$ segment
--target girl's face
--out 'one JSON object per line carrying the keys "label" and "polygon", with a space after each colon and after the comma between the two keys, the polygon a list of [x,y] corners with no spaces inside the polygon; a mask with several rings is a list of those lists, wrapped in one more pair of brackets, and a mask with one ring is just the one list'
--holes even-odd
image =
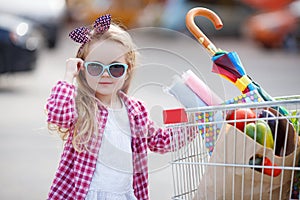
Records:
{"label": "girl's face", "polygon": [[[86,57],[84,62],[98,62],[106,66],[115,63],[122,63],[126,64],[126,60],[125,57],[127,52],[125,47],[119,43],[114,41],[108,40],[102,41],[102,40],[95,43],[90,46],[90,51]],[[123,77],[115,78],[111,77],[107,70],[104,70],[103,74],[99,76],[91,76],[87,71],[85,67],[85,74],[88,85],[96,92],[96,97],[100,99],[114,96],[122,87],[127,77],[126,71]]]}

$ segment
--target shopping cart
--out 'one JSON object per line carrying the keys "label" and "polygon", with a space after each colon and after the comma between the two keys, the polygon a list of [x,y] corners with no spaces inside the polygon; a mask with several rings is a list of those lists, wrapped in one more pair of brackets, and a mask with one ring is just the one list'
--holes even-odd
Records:
{"label": "shopping cart", "polygon": [[[173,133],[174,138],[182,138],[186,138],[186,143],[183,147],[181,142],[172,139],[172,145],[174,149],[171,165],[173,174],[174,194],[172,199],[181,200],[206,199],[210,200],[215,199],[281,199],[300,199],[298,194],[299,188],[299,178],[300,168],[298,168],[300,148],[299,144],[300,98],[298,95],[291,97],[279,98],[275,101],[270,101],[251,103],[246,103],[212,106],[186,109],[186,113],[188,117],[188,122],[183,123],[169,124],[166,125]],[[258,139],[260,129],[255,129],[253,138],[246,134],[247,124],[256,123],[263,121],[271,127],[273,138],[273,147],[269,146],[267,137],[264,137],[263,142],[259,143]],[[247,115],[242,118],[238,118],[237,110],[250,109],[256,115],[251,117]],[[279,107],[284,107],[290,114],[284,116],[279,113]],[[195,136],[194,140],[190,140],[190,130],[194,131]],[[240,126],[242,122],[243,130],[239,130]],[[222,118],[213,116],[222,116]],[[213,146],[213,149],[207,148]]]}

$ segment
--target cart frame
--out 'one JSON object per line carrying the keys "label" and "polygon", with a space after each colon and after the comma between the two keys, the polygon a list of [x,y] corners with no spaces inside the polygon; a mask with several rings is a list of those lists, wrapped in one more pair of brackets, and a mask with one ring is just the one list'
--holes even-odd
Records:
{"label": "cart frame", "polygon": [[[177,144],[176,140],[171,140],[174,150],[172,154],[172,161],[171,163],[173,176],[174,192],[172,199],[176,200],[201,199],[224,199],[228,199],[227,193],[230,193],[231,199],[257,199],[257,194],[260,199],[266,199],[263,194],[265,181],[267,175],[261,173],[261,181],[257,185],[252,179],[252,187],[250,196],[246,196],[245,188],[249,186],[244,181],[235,184],[235,171],[242,171],[242,180],[247,178],[243,173],[250,168],[253,172],[256,170],[265,170],[269,169],[274,170],[278,169],[282,171],[281,182],[279,181],[282,185],[285,176],[288,172],[292,172],[290,176],[290,183],[288,189],[288,195],[291,199],[295,189],[294,180],[298,171],[300,172],[300,167],[298,167],[299,155],[298,141],[299,125],[293,128],[298,129],[296,142],[291,166],[285,166],[284,160],[282,165],[273,166],[253,165],[238,162],[227,163],[225,162],[213,161],[211,155],[208,151],[206,141],[206,135],[205,130],[209,128],[216,131],[218,128],[226,126],[230,121],[234,127],[239,120],[226,120],[224,116],[230,111],[238,109],[247,108],[252,109],[255,113],[259,113],[263,109],[270,108],[277,109],[281,106],[287,108],[292,114],[286,116],[278,115],[267,120],[287,120],[291,121],[296,119],[300,122],[300,96],[290,96],[286,97],[278,97],[276,101],[271,101],[213,106],[185,109],[189,119],[187,123],[165,125],[176,133],[173,134],[182,134],[187,135],[189,129],[197,127],[204,126],[204,132],[197,134],[192,142],[186,141],[184,148]],[[226,182],[222,178],[222,182],[214,185],[214,187],[200,192],[204,193],[210,192],[207,190],[216,191],[223,187],[223,195],[219,196],[215,195],[212,196],[205,194],[201,197],[194,197],[199,189],[199,185],[203,183],[205,173],[209,167],[216,169],[224,168],[225,169],[231,168],[233,172],[227,179],[232,179],[231,183],[233,184],[229,192],[225,190]],[[223,119],[208,119],[200,123],[195,121],[195,113],[203,113],[205,117],[207,113],[222,113]],[[271,196],[276,177],[269,177],[271,182],[270,187],[271,194],[266,198],[273,199],[279,195],[280,200],[286,197],[286,189],[280,186],[278,194]],[[241,151],[245,152],[245,146],[233,143],[234,154]],[[241,184],[242,191],[235,191],[236,185]],[[218,143],[218,134],[213,142],[213,147]],[[211,178],[217,180],[218,177],[214,173]],[[283,148],[284,154],[287,147],[286,141]],[[247,122],[254,119],[246,119],[240,120]],[[265,156],[267,152],[265,151],[261,153]],[[240,193],[238,198],[236,197],[236,193]],[[225,152],[227,147],[223,147]],[[285,158],[286,154],[281,156]],[[271,160],[274,162],[274,156]],[[245,138],[249,136],[244,135]],[[235,135],[232,137],[235,139]]]}

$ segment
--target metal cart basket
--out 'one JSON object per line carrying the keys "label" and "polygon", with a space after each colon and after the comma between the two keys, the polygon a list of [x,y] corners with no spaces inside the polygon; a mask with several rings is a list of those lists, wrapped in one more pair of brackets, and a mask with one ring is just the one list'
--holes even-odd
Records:
{"label": "metal cart basket", "polygon": [[[217,199],[300,199],[299,194],[299,154],[300,150],[299,145],[300,101],[300,97],[295,97],[283,98],[273,101],[224,105],[187,109],[188,122],[184,123],[166,125],[173,134],[174,138],[181,138],[172,140],[172,145],[174,149],[171,162],[173,174],[174,195],[171,199],[182,200],[205,199],[211,200]],[[268,144],[269,140],[267,136],[261,140],[260,131],[257,124],[262,121],[270,126],[273,137],[273,147]],[[246,115],[244,118],[238,118],[237,110],[251,109],[255,116],[254,118]],[[285,116],[281,115],[278,111],[281,106],[290,112]],[[247,131],[251,123],[256,127],[251,137]],[[243,131],[239,129],[242,122]],[[236,113],[229,117],[231,113]]]}

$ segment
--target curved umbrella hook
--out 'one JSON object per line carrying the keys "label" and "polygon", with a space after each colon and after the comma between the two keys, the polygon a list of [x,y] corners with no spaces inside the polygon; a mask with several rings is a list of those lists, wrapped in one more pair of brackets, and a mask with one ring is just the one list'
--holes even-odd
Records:
{"label": "curved umbrella hook", "polygon": [[203,16],[209,19],[214,25],[216,29],[220,29],[224,26],[222,22],[218,15],[212,11],[206,8],[201,7],[197,7],[192,9],[187,13],[186,18],[186,25],[189,30],[194,36],[206,49],[213,57],[218,50],[215,46],[206,36],[199,28],[195,23],[194,18],[197,16]]}

